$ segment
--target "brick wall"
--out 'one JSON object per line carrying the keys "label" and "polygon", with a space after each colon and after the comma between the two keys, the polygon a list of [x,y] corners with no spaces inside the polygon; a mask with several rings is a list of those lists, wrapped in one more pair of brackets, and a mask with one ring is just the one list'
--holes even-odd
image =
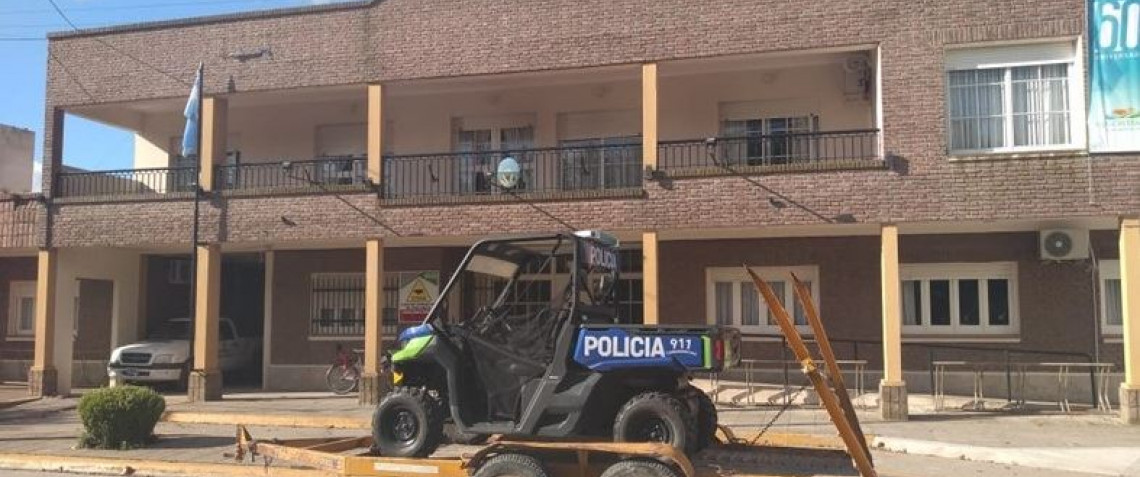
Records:
{"label": "brick wall", "polygon": [[[827,1],[808,5],[792,2],[641,0],[534,1],[518,5],[493,1],[389,0],[369,6],[327,9],[312,13],[207,21],[110,33],[57,37],[50,44],[53,54],[86,84],[83,89],[54,63],[49,66],[45,182],[50,191],[50,173],[59,161],[60,110],[67,106],[185,95],[189,88],[107,47],[107,43],[189,82],[195,61],[207,62],[207,91],[219,94],[232,84],[234,92],[605,65],[835,46],[879,44],[882,52],[883,132],[889,170],[787,174],[749,178],[686,179],[647,185],[646,198],[540,203],[541,212],[527,205],[460,205],[380,208],[375,198],[362,193],[348,199],[384,225],[362,217],[330,197],[219,198],[206,208],[203,221],[207,238],[235,242],[352,239],[381,235],[474,235],[560,229],[547,213],[575,226],[620,230],[762,226],[825,223],[840,214],[851,214],[857,222],[1033,219],[1130,214],[1140,211],[1140,160],[1133,156],[1081,156],[952,162],[946,156],[942,57],[947,44],[1080,35],[1083,31],[1083,2],[1076,0],[976,0],[922,4],[899,1]],[[178,244],[189,240],[189,202],[56,205],[51,226],[53,246]],[[227,54],[270,47],[272,58],[242,62],[225,59]],[[768,199],[778,193],[785,207],[773,206]]]}

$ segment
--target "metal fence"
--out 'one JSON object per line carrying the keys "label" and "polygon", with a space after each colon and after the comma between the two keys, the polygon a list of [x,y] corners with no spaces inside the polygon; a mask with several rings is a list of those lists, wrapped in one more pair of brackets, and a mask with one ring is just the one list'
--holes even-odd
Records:
{"label": "metal fence", "polygon": [[85,172],[61,172],[57,174],[54,186],[56,195],[63,198],[73,198],[77,197],[94,198],[151,197],[177,192],[192,192],[197,180],[197,167],[168,167]]}
{"label": "metal fence", "polygon": [[662,141],[659,145],[659,168],[665,171],[722,173],[753,168],[768,168],[783,167],[801,169],[823,169],[851,164],[860,164],[881,159],[879,152],[879,129],[874,129],[802,133],[757,135],[674,141]]}
{"label": "metal fence", "polygon": [[501,159],[511,157],[519,163],[521,170],[519,185],[511,191],[519,194],[576,191],[595,191],[641,187],[642,180],[640,144],[583,146],[460,153],[385,156],[384,171],[384,192],[386,198],[407,198],[433,196],[472,196],[504,193],[494,182],[494,174]]}
{"label": "metal fence", "polygon": [[220,190],[242,190],[285,191],[309,189],[352,187],[366,185],[367,171],[367,158],[352,156],[296,161],[286,161],[262,163],[245,163],[217,166],[215,179],[216,187]]}

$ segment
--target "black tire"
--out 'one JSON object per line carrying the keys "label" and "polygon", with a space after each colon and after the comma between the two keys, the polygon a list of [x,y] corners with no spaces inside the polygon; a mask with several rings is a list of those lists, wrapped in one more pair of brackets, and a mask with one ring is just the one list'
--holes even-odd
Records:
{"label": "black tire", "polygon": [[335,394],[340,395],[346,395],[357,390],[359,380],[359,373],[355,371],[355,367],[347,367],[336,364],[332,364],[326,371],[325,376],[327,388]]}
{"label": "black tire", "polygon": [[454,423],[447,423],[444,427],[444,432],[447,442],[454,444],[467,445],[481,445],[486,443],[490,436],[487,434],[479,434],[460,431]]}
{"label": "black tire", "polygon": [[494,456],[483,463],[473,477],[545,477],[549,476],[542,464],[537,458],[524,454],[508,453]]}
{"label": "black tire", "polygon": [[620,461],[610,466],[602,473],[601,477],[681,477],[675,470],[660,462],[648,459],[632,459]]}
{"label": "black tire", "polygon": [[374,451],[383,456],[394,457],[427,457],[439,447],[443,436],[443,419],[441,415],[439,403],[422,388],[396,387],[382,399],[374,413],[372,429]]}
{"label": "black tire", "polygon": [[632,397],[621,409],[614,420],[613,435],[616,442],[660,442],[669,444],[683,452],[690,453],[696,451],[697,419],[680,400],[670,394],[659,392],[647,392]]}
{"label": "black tire", "polygon": [[697,400],[698,404],[697,427],[697,450],[703,450],[716,442],[716,435],[718,428],[718,416],[715,404],[708,394],[697,388],[691,386],[691,390]]}

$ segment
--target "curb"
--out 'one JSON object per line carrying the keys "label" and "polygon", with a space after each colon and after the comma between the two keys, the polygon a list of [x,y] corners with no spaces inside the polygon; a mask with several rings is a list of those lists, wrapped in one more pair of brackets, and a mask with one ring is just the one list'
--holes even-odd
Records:
{"label": "curb", "polygon": [[338,429],[371,430],[371,420],[366,417],[332,416],[317,416],[301,414],[263,414],[218,412],[166,411],[160,420],[169,423],[194,424],[211,424],[232,425],[239,424],[248,426]]}
{"label": "curb", "polygon": [[1004,448],[911,439],[877,436],[868,444],[874,450],[898,453],[1008,465],[1026,468],[1051,469],[1082,473],[1119,476],[1131,474],[1132,467],[1140,465],[1140,448],[1107,447],[1069,448],[1016,447]]}
{"label": "curb", "polygon": [[23,404],[40,400],[41,398],[37,396],[31,397],[22,398],[0,401],[0,410],[9,408],[17,406]]}
{"label": "curb", "polygon": [[109,458],[105,457],[82,457],[55,455],[12,454],[0,453],[0,469],[43,472],[61,472],[94,475],[120,475],[163,477],[290,477],[329,476],[333,474],[311,469],[232,464],[200,463],[154,460]]}

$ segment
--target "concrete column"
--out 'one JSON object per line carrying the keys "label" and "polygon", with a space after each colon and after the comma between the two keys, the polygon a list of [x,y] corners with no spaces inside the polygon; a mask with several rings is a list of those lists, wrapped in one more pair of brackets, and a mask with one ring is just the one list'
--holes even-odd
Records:
{"label": "concrete column", "polygon": [[1119,243],[1121,287],[1122,289],[1124,377],[1120,390],[1121,421],[1128,424],[1140,425],[1140,218],[1130,217],[1121,220]]}
{"label": "concrete column", "polygon": [[907,392],[902,369],[902,352],[901,280],[899,269],[898,240],[898,226],[893,224],[884,224],[881,229],[881,268],[883,351],[883,378],[880,384],[880,411],[883,419],[895,421],[908,420]]}
{"label": "concrete column", "polygon": [[375,184],[383,183],[383,157],[384,147],[383,142],[384,124],[383,105],[385,93],[384,84],[371,84],[367,86],[368,91],[367,158],[367,178]]}
{"label": "concrete column", "polygon": [[654,325],[659,324],[659,270],[658,247],[658,232],[643,232],[642,237],[642,250],[643,260],[642,264],[643,300],[643,323],[647,325]]}
{"label": "concrete column", "polygon": [[215,190],[215,172],[216,166],[224,164],[227,150],[228,118],[228,102],[225,98],[211,97],[204,97],[202,104],[202,143],[200,147],[200,160],[199,183],[203,190],[210,191]]}
{"label": "concrete column", "polygon": [[58,375],[54,358],[56,333],[55,313],[58,252],[54,249],[41,249],[38,254],[38,265],[35,306],[34,345],[34,353],[33,364],[29,371],[28,380],[28,393],[34,396],[49,396],[56,395],[58,390]]}
{"label": "concrete column", "polygon": [[384,275],[384,244],[382,239],[371,239],[366,242],[365,284],[365,319],[364,360],[358,398],[360,405],[373,405],[378,403],[383,395],[389,390],[391,382],[382,372],[380,365],[382,353],[383,328],[382,317],[385,305],[383,289]]}
{"label": "concrete column", "polygon": [[220,400],[222,396],[222,373],[219,366],[219,336],[221,277],[221,252],[219,244],[207,244],[197,246],[197,267],[195,277],[195,305],[193,350],[194,354],[194,365],[190,375],[188,390],[188,399],[193,402]]}
{"label": "concrete column", "polygon": [[658,164],[658,84],[657,63],[649,63],[642,65],[642,118],[643,164],[645,168],[657,169]]}

